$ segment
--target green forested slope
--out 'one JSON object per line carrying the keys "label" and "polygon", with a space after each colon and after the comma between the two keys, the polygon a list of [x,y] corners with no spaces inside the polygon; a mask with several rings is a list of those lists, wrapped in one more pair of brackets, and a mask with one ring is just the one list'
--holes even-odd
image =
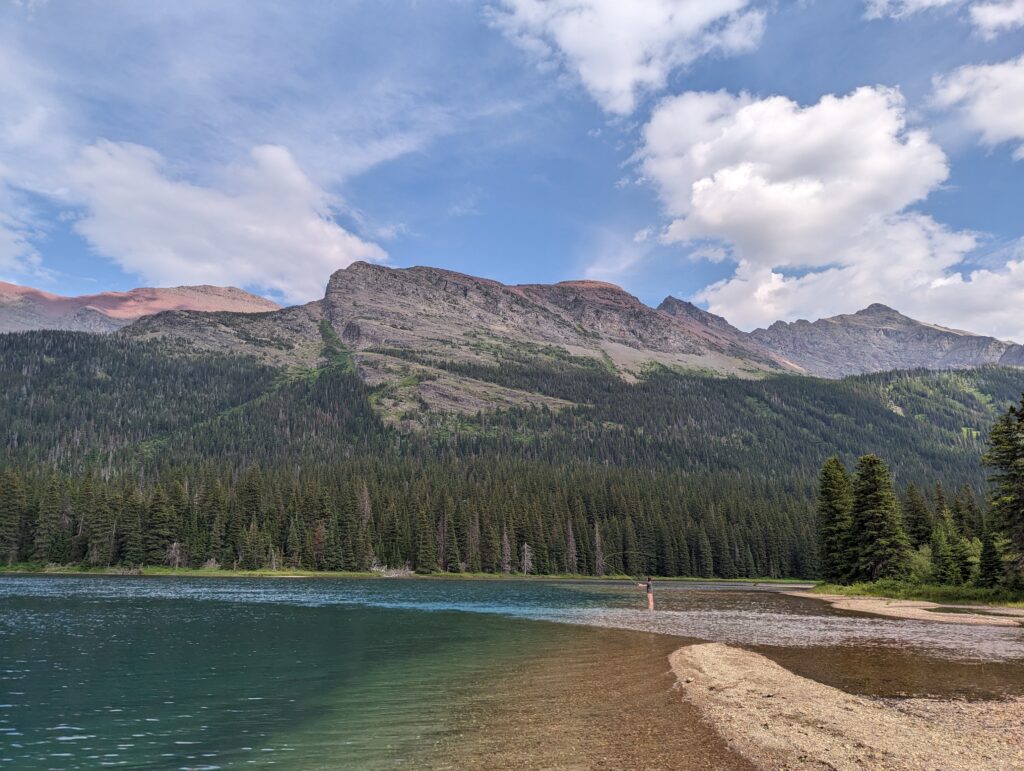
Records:
{"label": "green forested slope", "polygon": [[415,416],[425,432],[404,435],[384,425],[371,408],[375,392],[360,381],[336,339],[325,340],[326,365],[320,370],[284,373],[241,358],[200,354],[122,339],[66,333],[0,335],[0,419],[5,473],[0,498],[8,501],[7,558],[45,561],[217,563],[255,567],[274,563],[333,569],[409,563],[420,568],[594,572],[605,570],[705,575],[811,575],[817,570],[812,487],[824,457],[876,452],[891,461],[898,483],[983,484],[978,458],[988,424],[1024,391],[1024,372],[1007,368],[945,373],[890,373],[838,381],[785,377],[754,381],[708,378],[653,367],[638,384],[625,383],[594,360],[520,352],[494,367],[429,362],[460,376],[559,397],[578,405],[560,410],[524,409],[466,417],[425,413]]}

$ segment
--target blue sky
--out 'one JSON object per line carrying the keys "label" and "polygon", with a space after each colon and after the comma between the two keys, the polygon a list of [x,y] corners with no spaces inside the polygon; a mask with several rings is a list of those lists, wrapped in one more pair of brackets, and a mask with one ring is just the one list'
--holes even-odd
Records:
{"label": "blue sky", "polygon": [[782,319],[816,318],[884,302],[925,320],[1024,341],[1024,0],[541,0],[155,3],[23,0],[0,5],[0,278],[69,294],[156,284],[211,283],[239,285],[289,303],[317,298],[330,272],[360,258],[394,266],[434,265],[514,283],[590,278],[616,282],[653,305],[669,294],[697,301],[747,329]]}

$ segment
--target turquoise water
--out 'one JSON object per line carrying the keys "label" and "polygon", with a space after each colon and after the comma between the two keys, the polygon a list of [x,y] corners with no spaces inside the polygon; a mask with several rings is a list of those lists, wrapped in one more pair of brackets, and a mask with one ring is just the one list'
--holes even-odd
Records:
{"label": "turquoise water", "polygon": [[[252,764],[302,768],[418,766],[430,751],[469,731],[466,714],[486,715],[519,693],[515,678],[537,663],[585,660],[590,668],[572,678],[600,676],[601,663],[626,650],[617,666],[631,667],[630,646],[638,645],[662,672],[665,653],[685,641],[716,640],[752,647],[792,661],[809,675],[867,691],[877,687],[859,674],[863,660],[895,662],[910,684],[934,681],[936,669],[978,683],[978,671],[1007,687],[1019,681],[1024,655],[1023,629],[961,626],[865,618],[773,592],[739,591],[712,586],[659,586],[657,613],[645,611],[641,591],[624,583],[408,580],[103,578],[91,577],[0,577],[0,762],[20,768],[93,768],[98,767],[221,768]],[[556,666],[546,673],[553,689],[565,689]],[[588,701],[577,694],[574,702],[585,716]],[[505,688],[501,695],[491,686],[499,676]],[[893,671],[875,675],[888,683]],[[501,742],[487,726],[488,741]]]}

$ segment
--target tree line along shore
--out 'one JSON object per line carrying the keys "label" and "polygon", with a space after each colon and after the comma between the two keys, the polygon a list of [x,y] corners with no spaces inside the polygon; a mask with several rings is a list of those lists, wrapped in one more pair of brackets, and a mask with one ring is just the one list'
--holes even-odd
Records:
{"label": "tree line along shore", "polygon": [[879,594],[901,599],[1011,601],[1024,599],[1024,396],[1019,405],[1010,407],[992,426],[982,463],[990,470],[991,490],[985,510],[967,490],[950,502],[939,483],[929,504],[913,482],[907,487],[902,506],[895,493],[889,468],[877,454],[861,456],[851,476],[838,456],[826,459],[819,478],[818,511],[822,579],[829,584],[820,590],[849,596]]}
{"label": "tree line along shore", "polygon": [[[940,373],[903,371],[835,381],[782,377],[760,381],[722,380],[655,367],[631,384],[597,363],[550,350],[503,349],[502,364],[452,374],[503,387],[533,391],[564,401],[562,409],[520,408],[458,416],[419,411],[420,431],[401,431],[381,416],[388,389],[363,383],[348,356],[326,355],[319,369],[281,372],[251,359],[191,351],[186,346],[71,333],[0,335],[0,421],[6,428],[0,461],[0,564],[124,571],[178,569],[313,572],[403,572],[503,575],[646,575],[712,578],[817,579],[829,569],[819,536],[816,477],[826,451],[850,460],[872,449],[890,462],[902,498],[900,518],[911,542],[911,567],[948,549],[946,564],[964,592],[975,587],[987,526],[1003,564],[1012,567],[1016,547],[1008,529],[994,526],[977,460],[993,418],[1020,394],[1020,371],[1002,368]],[[930,523],[952,519],[952,527],[918,545],[908,525],[923,499]],[[994,589],[1011,592],[1010,569]]]}

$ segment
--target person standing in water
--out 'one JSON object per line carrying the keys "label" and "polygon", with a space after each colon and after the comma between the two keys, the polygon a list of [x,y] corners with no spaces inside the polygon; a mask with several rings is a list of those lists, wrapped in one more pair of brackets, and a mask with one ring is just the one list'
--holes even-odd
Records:
{"label": "person standing in water", "polygon": [[653,582],[651,577],[648,575],[646,582],[637,584],[641,588],[646,588],[647,602],[649,610],[654,610]]}

